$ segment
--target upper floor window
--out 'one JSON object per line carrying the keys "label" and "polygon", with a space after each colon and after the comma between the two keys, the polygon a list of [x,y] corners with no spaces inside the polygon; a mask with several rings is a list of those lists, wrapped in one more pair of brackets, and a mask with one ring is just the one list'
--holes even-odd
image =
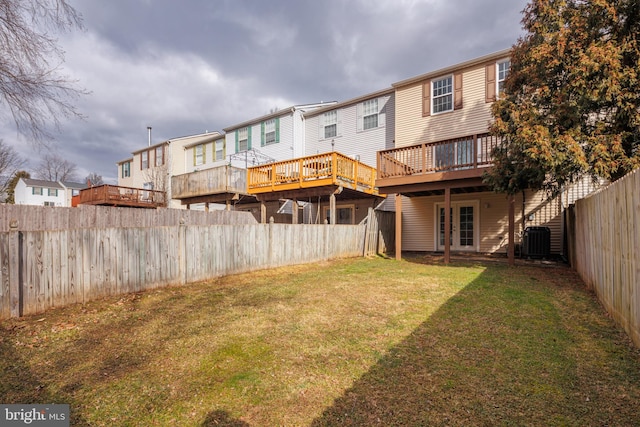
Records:
{"label": "upper floor window", "polygon": [[214,161],[224,160],[225,156],[225,142],[224,138],[214,142]]}
{"label": "upper floor window", "polygon": [[506,60],[497,63],[497,94],[498,96],[503,92],[504,88],[504,82],[509,73],[510,67],[510,60]]}
{"label": "upper floor window", "polygon": [[164,163],[164,146],[160,146],[155,148],[155,166],[162,166]]}
{"label": "upper floor window", "polygon": [[453,80],[451,75],[440,79],[432,80],[432,113],[434,114],[451,111],[453,110]]}
{"label": "upper floor window", "polygon": [[121,174],[122,178],[126,178],[131,176],[131,170],[130,172],[131,163],[129,162],[123,162],[121,166]]}
{"label": "upper floor window", "polygon": [[236,130],[236,152],[239,152],[249,150],[251,147],[250,138],[251,140],[251,127],[246,127],[241,129]]}
{"label": "upper floor window", "polygon": [[338,122],[337,115],[338,115],[337,110],[324,113],[324,121],[323,132],[324,138],[332,138],[337,136],[337,120]]}
{"label": "upper floor window", "polygon": [[32,187],[32,194],[35,195],[43,195],[43,188],[41,187]]}
{"label": "upper floor window", "polygon": [[262,122],[261,127],[261,146],[267,145],[274,144],[279,142],[279,118],[275,118]]}
{"label": "upper floor window", "polygon": [[58,195],[58,189],[54,189],[50,188],[48,190],[48,195],[51,196],[57,197]]}
{"label": "upper floor window", "polygon": [[141,153],[141,169],[145,169],[149,168],[149,153],[148,151],[144,151],[142,152]]}
{"label": "upper floor window", "polygon": [[194,146],[193,149],[193,154],[194,166],[198,166],[203,164],[205,163],[206,149],[204,144],[199,144],[201,145]]}
{"label": "upper floor window", "polygon": [[378,127],[378,99],[374,99],[363,102],[363,130],[371,129]]}

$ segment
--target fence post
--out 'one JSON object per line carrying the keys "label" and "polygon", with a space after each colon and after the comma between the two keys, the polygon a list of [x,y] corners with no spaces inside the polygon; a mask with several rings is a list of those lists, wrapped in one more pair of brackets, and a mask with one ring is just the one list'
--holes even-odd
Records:
{"label": "fence post", "polygon": [[182,279],[182,284],[186,284],[188,275],[187,270],[187,253],[186,230],[186,222],[184,218],[180,218],[179,224],[178,235],[178,252],[179,260],[180,276]]}
{"label": "fence post", "polygon": [[22,276],[23,256],[22,239],[21,232],[18,231],[18,220],[11,220],[9,234],[9,279],[10,309],[11,317],[21,317],[22,313],[22,283],[23,279]]}

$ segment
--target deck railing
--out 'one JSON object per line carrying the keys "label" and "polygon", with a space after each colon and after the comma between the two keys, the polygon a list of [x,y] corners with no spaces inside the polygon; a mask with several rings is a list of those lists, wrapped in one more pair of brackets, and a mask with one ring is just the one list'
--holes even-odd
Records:
{"label": "deck railing", "polygon": [[378,167],[379,179],[411,175],[453,171],[491,166],[493,162],[492,151],[501,142],[500,138],[487,134],[479,134],[465,137],[386,150],[378,152]]}
{"label": "deck railing", "polygon": [[375,185],[376,173],[375,169],[352,158],[336,152],[330,152],[311,156],[252,167],[248,168],[248,190],[250,194],[263,193],[273,191],[317,187],[328,185],[339,185],[370,194],[378,193]]}
{"label": "deck railing", "polygon": [[79,199],[79,204],[108,205],[146,207],[155,207],[164,206],[166,202],[165,192],[160,191],[118,186],[105,184],[103,185],[80,190]]}
{"label": "deck railing", "polygon": [[224,166],[178,175],[172,177],[172,198],[179,199],[225,193],[247,193],[247,170],[227,165],[222,165]]}

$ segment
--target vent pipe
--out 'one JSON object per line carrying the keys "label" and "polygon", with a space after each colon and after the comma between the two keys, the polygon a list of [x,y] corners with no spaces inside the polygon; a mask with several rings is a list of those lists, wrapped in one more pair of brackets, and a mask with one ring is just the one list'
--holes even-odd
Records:
{"label": "vent pipe", "polygon": [[151,133],[152,127],[150,126],[147,127],[148,135],[148,145],[150,148],[151,144]]}

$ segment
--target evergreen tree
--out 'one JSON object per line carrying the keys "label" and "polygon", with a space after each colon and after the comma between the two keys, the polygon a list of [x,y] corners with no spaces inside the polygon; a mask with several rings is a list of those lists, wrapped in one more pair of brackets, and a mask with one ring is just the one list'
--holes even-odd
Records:
{"label": "evergreen tree", "polygon": [[495,165],[484,179],[497,191],[514,194],[526,188],[544,189],[555,195],[565,185],[585,174],[614,181],[640,165],[640,45],[637,40],[640,29],[640,3],[635,0],[532,0],[525,10],[522,24],[527,33],[513,46],[510,72],[499,100],[493,106],[494,121],[491,126],[491,132],[504,138],[504,144],[494,151]]}

